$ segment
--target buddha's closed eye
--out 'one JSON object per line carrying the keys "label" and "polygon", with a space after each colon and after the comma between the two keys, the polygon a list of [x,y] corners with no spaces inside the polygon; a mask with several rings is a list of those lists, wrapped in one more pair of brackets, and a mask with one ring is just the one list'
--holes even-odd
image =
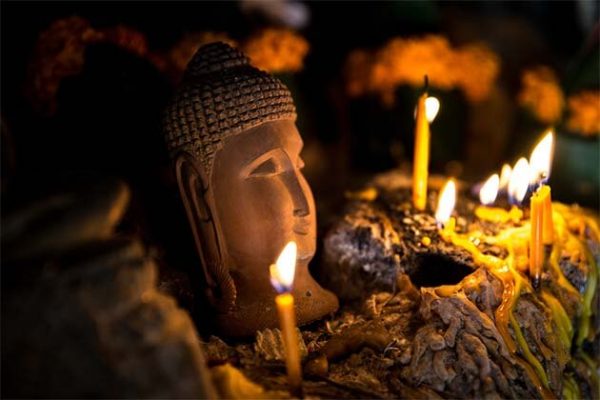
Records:
{"label": "buddha's closed eye", "polygon": [[274,158],[270,158],[263,161],[260,164],[253,168],[248,176],[251,177],[266,177],[273,176],[277,175],[283,171],[278,162]]}
{"label": "buddha's closed eye", "polygon": [[294,164],[284,151],[277,150],[261,156],[248,165],[245,169],[247,173],[245,174],[247,178],[259,178],[276,176],[288,170],[301,169],[305,166],[303,161],[299,156],[294,166]]}

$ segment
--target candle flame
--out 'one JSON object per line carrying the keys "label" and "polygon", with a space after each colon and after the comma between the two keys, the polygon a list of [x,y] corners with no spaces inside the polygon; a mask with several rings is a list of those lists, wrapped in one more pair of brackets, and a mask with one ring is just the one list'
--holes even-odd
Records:
{"label": "candle flame", "polygon": [[529,184],[530,170],[529,164],[527,160],[522,156],[517,162],[513,168],[508,187],[508,192],[509,198],[512,202],[516,202],[520,204],[523,200],[527,192]]}
{"label": "candle flame", "polygon": [[494,174],[488,178],[481,188],[479,194],[480,202],[485,205],[489,205],[493,203],[496,199],[498,193],[500,181],[498,174]]}
{"label": "candle flame", "polygon": [[502,189],[507,189],[510,179],[512,171],[512,167],[508,164],[504,164],[501,171],[499,185],[499,189],[504,190]]}
{"label": "candle flame", "polygon": [[535,184],[546,181],[549,178],[552,161],[554,138],[553,130],[548,130],[546,134],[535,147],[532,152],[529,159],[530,171],[530,184]]}
{"label": "candle flame", "polygon": [[438,113],[440,108],[440,104],[439,100],[435,97],[428,97],[425,101],[425,111],[426,117],[429,123],[433,122],[436,117]]}
{"label": "candle flame", "polygon": [[439,196],[438,204],[437,209],[435,215],[436,221],[442,225],[448,222],[454,209],[456,198],[456,187],[454,181],[451,179],[447,181]]}
{"label": "candle flame", "polygon": [[274,287],[279,293],[291,291],[294,279],[296,265],[297,247],[295,241],[289,241],[280,254],[275,264],[270,265],[270,270],[271,282]]}

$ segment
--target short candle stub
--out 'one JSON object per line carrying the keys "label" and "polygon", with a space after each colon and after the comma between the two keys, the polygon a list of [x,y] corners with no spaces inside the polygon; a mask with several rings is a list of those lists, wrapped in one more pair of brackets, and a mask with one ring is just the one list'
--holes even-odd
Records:
{"label": "short candle stub", "polygon": [[451,179],[446,182],[446,183],[440,193],[438,203],[437,209],[435,214],[435,218],[437,222],[440,227],[446,227],[447,223],[451,221],[451,216],[455,206],[456,198],[456,186],[453,180]]}

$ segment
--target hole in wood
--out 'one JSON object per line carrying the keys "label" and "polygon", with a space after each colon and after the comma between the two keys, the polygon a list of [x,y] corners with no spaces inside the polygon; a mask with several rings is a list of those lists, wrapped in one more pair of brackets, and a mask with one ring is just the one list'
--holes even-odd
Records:
{"label": "hole in wood", "polygon": [[416,255],[415,266],[413,272],[409,275],[413,284],[417,287],[435,287],[445,285],[453,285],[458,283],[466,276],[473,272],[473,269],[467,265],[459,262],[443,254],[429,253]]}

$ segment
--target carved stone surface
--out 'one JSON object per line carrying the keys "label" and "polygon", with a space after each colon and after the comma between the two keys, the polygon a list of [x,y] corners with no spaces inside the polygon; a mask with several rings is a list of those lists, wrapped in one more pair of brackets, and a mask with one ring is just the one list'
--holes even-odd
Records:
{"label": "carved stone surface", "polygon": [[260,329],[277,327],[277,316],[274,304],[275,292],[269,281],[269,268],[288,241],[295,240],[298,246],[297,268],[293,290],[296,302],[297,317],[300,324],[313,321],[337,309],[338,303],[334,295],[320,287],[309,274],[308,265],[316,249],[316,210],[310,187],[302,175],[300,153],[303,143],[295,125],[296,116],[292,98],[286,87],[277,79],[251,66],[243,54],[223,43],[215,43],[201,48],[189,64],[183,84],[167,108],[164,123],[168,148],[173,158],[179,189],[205,273],[207,293],[217,312],[216,321],[221,331],[228,336],[248,336]]}

